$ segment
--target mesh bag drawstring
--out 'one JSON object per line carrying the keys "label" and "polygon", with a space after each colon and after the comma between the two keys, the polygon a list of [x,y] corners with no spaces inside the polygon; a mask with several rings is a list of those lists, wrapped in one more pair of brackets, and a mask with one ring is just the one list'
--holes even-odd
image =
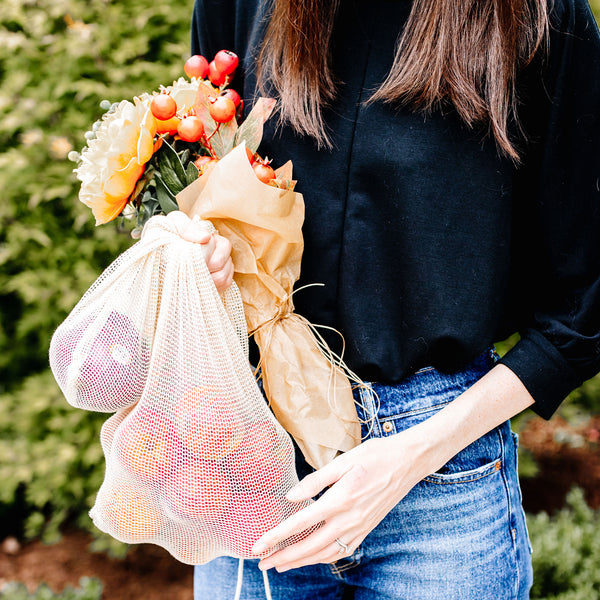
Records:
{"label": "mesh bag drawstring", "polygon": [[[244,559],[240,558],[238,562],[238,568],[236,582],[236,587],[234,596],[234,600],[239,600],[241,596],[242,587],[243,581]],[[272,600],[269,581],[267,572],[266,570],[262,572],[266,600]]]}

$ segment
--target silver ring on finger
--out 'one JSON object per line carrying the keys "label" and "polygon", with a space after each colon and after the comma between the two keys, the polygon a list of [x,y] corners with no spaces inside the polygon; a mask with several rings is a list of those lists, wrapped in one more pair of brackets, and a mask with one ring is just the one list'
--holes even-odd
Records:
{"label": "silver ring on finger", "polygon": [[339,547],[338,554],[350,554],[350,549],[348,545],[343,542],[338,538],[335,538],[335,542],[337,543]]}

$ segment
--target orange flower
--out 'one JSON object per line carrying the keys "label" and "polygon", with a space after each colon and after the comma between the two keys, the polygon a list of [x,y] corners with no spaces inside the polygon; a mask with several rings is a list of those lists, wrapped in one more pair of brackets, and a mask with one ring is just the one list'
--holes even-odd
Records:
{"label": "orange flower", "polygon": [[150,159],[154,151],[154,137],[156,133],[156,124],[147,99],[134,98],[134,103],[122,101],[115,110],[105,114],[94,139],[90,140],[81,155],[81,163],[75,171],[82,183],[79,198],[85,204],[91,208],[98,225],[111,221],[121,213],[144,171],[144,166]]}

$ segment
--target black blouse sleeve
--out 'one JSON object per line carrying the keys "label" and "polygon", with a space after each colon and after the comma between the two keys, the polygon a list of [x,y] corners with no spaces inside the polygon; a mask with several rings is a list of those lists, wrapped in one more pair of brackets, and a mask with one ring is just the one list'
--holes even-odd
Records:
{"label": "black blouse sleeve", "polygon": [[544,76],[541,86],[525,79],[521,100],[525,106],[523,122],[532,141],[525,154],[523,167],[518,170],[514,182],[515,248],[512,267],[518,274],[517,294],[525,308],[520,330],[521,339],[501,361],[517,375],[535,399],[534,411],[548,419],[566,395],[600,370],[600,36],[587,0],[556,0],[551,22],[550,50],[542,65]]}

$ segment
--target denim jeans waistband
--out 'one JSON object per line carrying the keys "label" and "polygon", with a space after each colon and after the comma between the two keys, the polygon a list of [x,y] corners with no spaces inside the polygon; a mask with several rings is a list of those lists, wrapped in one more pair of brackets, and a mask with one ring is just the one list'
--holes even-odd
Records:
{"label": "denim jeans waistband", "polygon": [[496,350],[491,347],[459,371],[452,373],[444,373],[432,367],[423,368],[406,378],[400,383],[388,385],[377,382],[366,383],[366,390],[355,389],[355,397],[358,403],[359,416],[372,418],[374,412],[379,417],[385,417],[417,411],[421,412],[430,409],[437,408],[449,402],[472,385],[492,368],[498,357]]}

